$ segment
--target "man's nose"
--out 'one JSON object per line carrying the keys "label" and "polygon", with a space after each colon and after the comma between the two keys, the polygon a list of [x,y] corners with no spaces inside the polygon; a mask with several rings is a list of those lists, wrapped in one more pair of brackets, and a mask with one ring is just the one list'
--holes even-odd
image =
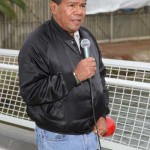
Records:
{"label": "man's nose", "polygon": [[83,14],[85,12],[85,8],[78,5],[75,9],[75,14]]}

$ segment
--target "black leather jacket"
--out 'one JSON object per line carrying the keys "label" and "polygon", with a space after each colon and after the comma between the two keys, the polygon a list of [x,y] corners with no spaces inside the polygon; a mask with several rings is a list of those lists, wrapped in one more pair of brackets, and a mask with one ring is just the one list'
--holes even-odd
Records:
{"label": "black leather jacket", "polygon": [[[86,133],[91,131],[94,124],[91,101],[90,89],[89,82],[85,81],[78,85],[77,86],[76,81],[72,72],[73,72],[77,64],[84,58],[82,54],[78,51],[77,45],[73,37],[71,36],[58,25],[52,17],[51,21],[48,21],[43,24],[32,33],[28,37],[20,51],[19,56],[19,75],[20,89],[21,95],[23,99],[27,105],[27,113],[32,120],[40,127],[46,130],[54,132],[72,134],[77,134]],[[97,44],[95,39],[89,31],[82,27],[78,30],[82,39],[85,38],[89,39],[91,43],[90,50],[90,55],[96,59],[97,69],[96,73],[91,82],[92,86],[92,91],[94,99],[95,114],[97,119],[101,116],[105,117],[109,113],[108,102],[108,91],[105,86],[105,68],[102,62],[101,55]]]}

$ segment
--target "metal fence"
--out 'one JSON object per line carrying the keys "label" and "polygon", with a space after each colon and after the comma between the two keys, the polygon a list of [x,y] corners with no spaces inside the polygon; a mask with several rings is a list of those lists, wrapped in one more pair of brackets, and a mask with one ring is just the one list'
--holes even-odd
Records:
{"label": "metal fence", "polygon": [[[137,149],[142,150],[150,150],[150,63],[135,62],[129,61],[118,60],[108,59],[103,59],[105,65],[107,69],[107,76],[106,80],[109,91],[110,97],[110,104],[109,102],[110,110],[110,115],[116,122],[117,126],[115,134],[112,137],[102,141],[102,146],[114,150],[121,150],[119,149],[128,150],[133,150]],[[17,58],[19,51],[11,50],[6,50],[0,49],[0,111],[0,120],[14,124],[26,127],[33,128],[35,127],[34,123],[29,119],[26,113],[26,107],[19,93],[18,76],[18,62]]]}
{"label": "metal fence", "polygon": [[[119,10],[115,12],[111,13],[98,14],[94,15],[87,15],[85,20],[83,26],[87,27],[94,35],[96,38],[98,42],[110,42],[127,40],[144,39],[150,39],[150,7],[145,7],[140,9],[129,12],[126,10]],[[20,49],[20,48],[28,34],[32,31],[38,26],[45,21],[49,19],[50,19],[51,15],[49,7],[49,4],[50,0],[43,0],[45,1],[37,0],[27,0],[25,1],[28,7],[26,12],[24,15],[22,12],[18,7],[14,7],[18,16],[18,19],[14,21],[8,21],[5,17],[0,14],[0,48]]]}

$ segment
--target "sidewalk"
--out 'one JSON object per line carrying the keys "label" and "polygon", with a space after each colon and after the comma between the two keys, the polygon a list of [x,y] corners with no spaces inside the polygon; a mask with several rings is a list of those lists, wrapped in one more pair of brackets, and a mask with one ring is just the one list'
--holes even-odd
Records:
{"label": "sidewalk", "polygon": [[130,60],[137,61],[150,62],[150,40],[138,40],[136,41],[129,41],[113,43],[100,43],[99,45],[101,49],[103,57],[106,58],[117,59]]}
{"label": "sidewalk", "polygon": [[0,150],[37,150],[37,148],[34,143],[36,142],[34,142],[35,140],[34,133],[33,131],[29,131],[29,130],[17,127],[12,126],[7,124],[0,123]]}

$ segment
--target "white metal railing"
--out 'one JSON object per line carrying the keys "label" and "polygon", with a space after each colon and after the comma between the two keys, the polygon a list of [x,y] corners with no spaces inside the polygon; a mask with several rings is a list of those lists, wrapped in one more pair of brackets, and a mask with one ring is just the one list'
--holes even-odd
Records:
{"label": "white metal railing", "polygon": [[11,70],[18,71],[18,66],[16,65],[12,65],[4,64],[0,64],[0,68],[3,69]]}
{"label": "white metal railing", "polygon": [[149,83],[145,83],[134,81],[123,80],[119,79],[107,78],[106,79],[107,84],[119,86],[128,87],[133,88],[146,90],[150,90],[150,84]]}
{"label": "white metal railing", "polygon": [[111,59],[105,59],[107,58],[103,59],[105,64],[108,66],[111,66],[120,68],[121,66],[121,68],[125,67],[129,69],[142,70],[144,69],[145,71],[147,71],[145,70],[150,71],[150,63],[142,62],[129,61],[125,60],[121,60]]}
{"label": "white metal railing", "polygon": [[[106,139],[107,140],[102,141],[102,146],[108,148],[115,150],[121,150],[119,149],[128,150],[140,149],[149,150],[150,148],[150,94],[150,63],[137,62],[118,60],[107,59],[103,59],[105,65],[107,69],[107,75],[106,80],[110,95],[110,116],[116,121],[117,127],[115,134],[111,137]],[[17,57],[19,51],[6,50],[0,50],[0,120],[27,127],[31,128],[35,128],[35,124],[28,117],[25,110],[25,105],[21,98],[19,94],[18,77],[18,72]]]}

